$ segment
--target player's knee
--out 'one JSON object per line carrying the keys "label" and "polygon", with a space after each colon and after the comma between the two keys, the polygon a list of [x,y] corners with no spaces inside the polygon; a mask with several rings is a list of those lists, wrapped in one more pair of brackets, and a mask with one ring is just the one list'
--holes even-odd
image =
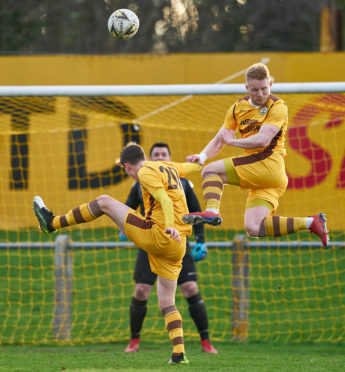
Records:
{"label": "player's knee", "polygon": [[202,174],[201,172],[202,178],[203,180],[208,177],[213,176],[219,176],[222,180],[223,183],[227,182],[227,178],[226,174],[224,170],[220,169],[219,164],[218,162],[214,162],[207,165],[202,169]]}
{"label": "player's knee", "polygon": [[203,167],[202,172],[201,171],[202,178],[204,178],[208,172],[208,174],[211,173],[216,173],[212,163],[209,164]]}
{"label": "player's knee", "polygon": [[257,237],[259,236],[259,232],[260,224],[257,223],[253,221],[249,221],[245,223],[245,228],[248,235],[252,237]]}
{"label": "player's knee", "polygon": [[186,298],[192,297],[198,293],[198,287],[196,282],[194,281],[189,281],[180,285],[180,288],[183,295]]}
{"label": "player's knee", "polygon": [[113,199],[108,195],[102,195],[98,197],[96,199],[100,209],[105,213],[106,213]]}
{"label": "player's knee", "polygon": [[145,284],[138,283],[137,285],[136,283],[134,297],[138,300],[143,301],[147,300],[150,294],[152,287],[151,285]]}

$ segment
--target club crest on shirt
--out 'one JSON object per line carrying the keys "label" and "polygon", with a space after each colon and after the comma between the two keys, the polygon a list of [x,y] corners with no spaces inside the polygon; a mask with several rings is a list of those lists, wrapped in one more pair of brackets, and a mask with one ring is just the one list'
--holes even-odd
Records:
{"label": "club crest on shirt", "polygon": [[267,112],[268,108],[267,106],[264,106],[260,108],[260,114],[265,114]]}

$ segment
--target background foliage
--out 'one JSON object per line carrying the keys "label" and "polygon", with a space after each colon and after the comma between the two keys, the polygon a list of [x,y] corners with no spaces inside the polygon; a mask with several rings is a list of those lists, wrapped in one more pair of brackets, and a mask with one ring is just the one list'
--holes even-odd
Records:
{"label": "background foliage", "polygon": [[[0,53],[102,53],[199,52],[289,51],[319,51],[320,15],[320,8],[331,0],[167,0],[32,0],[21,1],[2,0],[0,4]],[[129,8],[137,13],[141,21],[140,31],[134,39],[127,41],[116,40],[109,35],[107,29],[107,19],[112,12],[120,8]],[[345,0],[334,0],[338,8],[345,10]]]}

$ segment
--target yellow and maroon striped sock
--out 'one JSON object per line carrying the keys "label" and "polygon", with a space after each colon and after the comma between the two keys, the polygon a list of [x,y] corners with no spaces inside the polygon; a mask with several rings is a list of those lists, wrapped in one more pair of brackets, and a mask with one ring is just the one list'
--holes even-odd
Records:
{"label": "yellow and maroon striped sock", "polygon": [[182,324],[182,319],[180,314],[176,307],[172,305],[173,306],[169,306],[162,310],[162,313],[164,317],[165,321],[166,328],[169,334],[169,337],[172,342],[173,346],[173,354],[179,355],[185,352],[184,345],[183,333]]}
{"label": "yellow and maroon striped sock", "polygon": [[52,222],[52,227],[56,230],[65,227],[77,224],[88,222],[93,220],[104,214],[101,210],[96,200],[89,202],[90,203],[83,204],[67,212],[67,214],[59,216],[55,216]]}
{"label": "yellow and maroon striped sock", "polygon": [[298,231],[306,229],[306,218],[296,217],[287,217],[279,216],[273,215],[275,216],[268,216],[262,220],[260,227],[259,237],[268,236],[277,237],[297,232]]}
{"label": "yellow and maroon striped sock", "polygon": [[218,174],[208,172],[203,175],[203,184],[202,182],[204,200],[206,209],[213,209],[219,211],[220,207],[220,203],[221,197],[223,190],[223,182],[220,176],[216,175]]}

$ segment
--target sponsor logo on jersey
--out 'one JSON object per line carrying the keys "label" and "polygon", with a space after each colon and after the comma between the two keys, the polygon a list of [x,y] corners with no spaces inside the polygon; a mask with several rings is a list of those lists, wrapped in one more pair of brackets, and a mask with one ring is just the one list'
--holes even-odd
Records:
{"label": "sponsor logo on jersey", "polygon": [[240,123],[240,126],[243,126],[257,123],[259,121],[255,119],[245,119],[246,120],[242,120]]}
{"label": "sponsor logo on jersey", "polygon": [[262,108],[261,106],[260,113],[261,115],[262,113],[262,115],[266,113],[268,109],[268,107],[267,106],[263,106]]}

